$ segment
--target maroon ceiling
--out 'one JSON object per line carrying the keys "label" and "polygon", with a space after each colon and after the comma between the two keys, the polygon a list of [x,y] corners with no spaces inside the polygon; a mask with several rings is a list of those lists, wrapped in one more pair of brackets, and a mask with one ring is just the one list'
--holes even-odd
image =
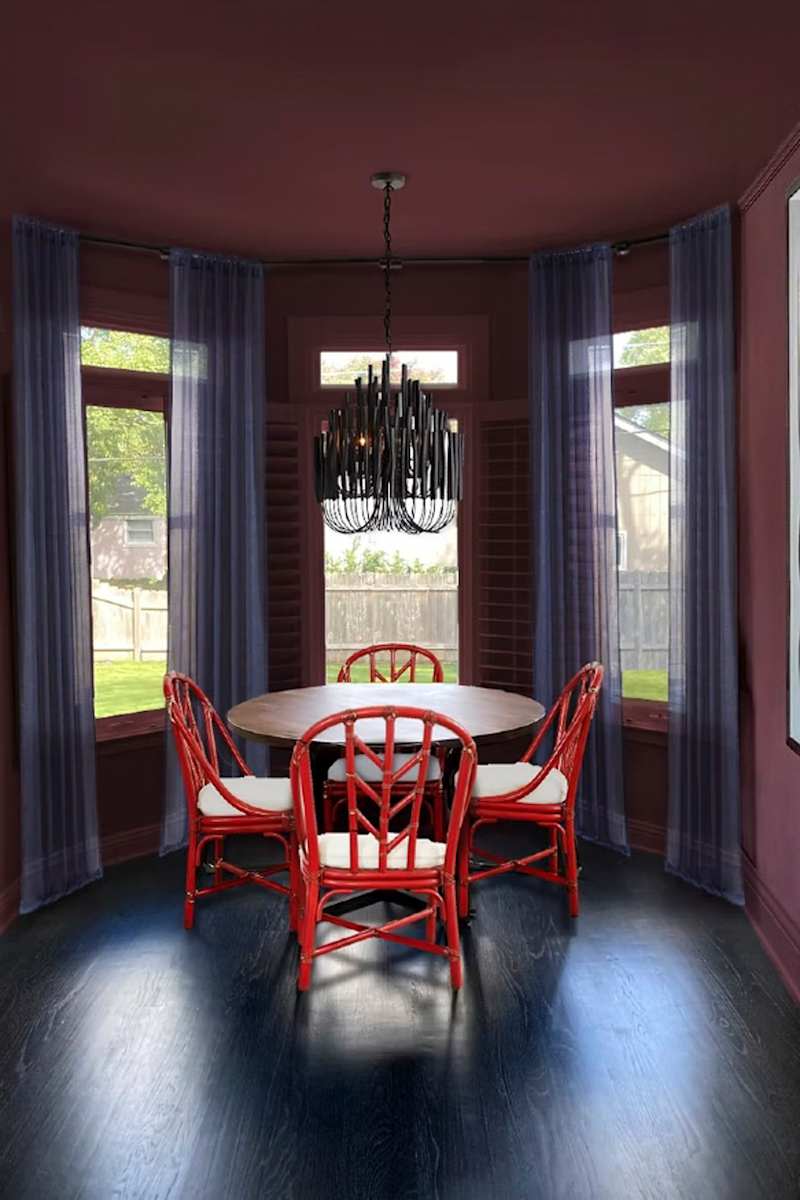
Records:
{"label": "maroon ceiling", "polygon": [[32,1],[11,0],[2,19],[0,217],[19,211],[69,222],[83,230],[115,236],[277,256],[373,254],[379,249],[380,196],[367,185],[371,171],[392,167],[409,173],[409,187],[396,198],[395,240],[397,253],[516,253],[546,244],[651,231],[720,201],[735,199],[800,117],[800,5],[768,1],[741,6],[706,0],[553,0],[548,4],[502,0],[407,0],[400,4],[296,0],[279,6],[259,0],[52,3],[48,13]]}

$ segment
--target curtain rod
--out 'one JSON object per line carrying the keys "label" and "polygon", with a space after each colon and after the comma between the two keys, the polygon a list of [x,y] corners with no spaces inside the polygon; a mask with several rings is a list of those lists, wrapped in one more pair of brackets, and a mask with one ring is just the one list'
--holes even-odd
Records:
{"label": "curtain rod", "polygon": [[[530,256],[513,255],[499,256],[451,257],[444,256],[432,257],[419,256],[399,257],[394,261],[397,267],[417,265],[425,266],[446,265],[484,265],[508,263],[527,263]],[[382,266],[383,259],[374,257],[346,257],[319,259],[254,259],[265,267],[306,268],[345,266]],[[82,234],[79,240],[85,244],[158,254],[163,259],[169,258],[169,248],[157,245]],[[662,243],[668,240],[669,234],[665,232],[644,237],[620,240],[611,244],[612,251],[619,257],[626,257],[634,248]]]}

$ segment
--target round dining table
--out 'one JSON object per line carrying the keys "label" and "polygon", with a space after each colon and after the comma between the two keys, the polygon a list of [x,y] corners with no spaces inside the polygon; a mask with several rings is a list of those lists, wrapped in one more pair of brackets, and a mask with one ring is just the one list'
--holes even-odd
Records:
{"label": "round dining table", "polygon": [[[524,696],[499,690],[451,683],[335,683],[268,693],[242,702],[228,712],[228,722],[233,730],[245,738],[277,746],[292,746],[316,721],[339,712],[374,706],[404,706],[441,713],[462,726],[478,744],[530,735],[546,714],[540,702]],[[419,721],[397,719],[395,745],[411,747],[419,743]],[[358,735],[366,744],[383,745],[384,721],[377,720],[359,722]],[[339,725],[324,731],[316,743],[333,747],[345,743],[344,727]],[[434,727],[432,741],[445,747],[455,740],[451,732],[443,727]]]}

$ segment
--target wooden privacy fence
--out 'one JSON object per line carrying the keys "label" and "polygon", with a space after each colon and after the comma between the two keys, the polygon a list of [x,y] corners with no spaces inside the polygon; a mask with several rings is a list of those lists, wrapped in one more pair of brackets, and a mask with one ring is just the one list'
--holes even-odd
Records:
{"label": "wooden privacy fence", "polygon": [[92,606],[94,653],[95,660],[125,660],[142,661],[166,658],[167,642],[167,593],[163,590],[149,590],[136,587],[122,588],[93,580],[92,589]]}
{"label": "wooden privacy fence", "polygon": [[669,634],[669,577],[667,572],[626,571],[619,573],[619,606],[621,665],[623,670],[666,670],[668,666]]}
{"label": "wooden privacy fence", "polygon": [[[444,661],[458,661],[458,583],[456,573],[397,575],[378,573],[329,574],[326,579],[326,634],[327,662],[340,663],[350,653],[373,641],[414,641],[431,649]],[[167,591],[120,587],[93,581],[92,596],[95,659],[151,660],[166,658],[167,634]],[[638,669],[665,670],[668,665],[669,627],[669,589],[667,572],[619,572],[620,645],[623,670]]]}
{"label": "wooden privacy fence", "polygon": [[389,641],[411,641],[431,649],[444,661],[458,661],[458,582],[455,570],[440,574],[330,573],[326,576],[326,655],[328,663],[340,663],[349,653],[370,643]]}
{"label": "wooden privacy fence", "polygon": [[[458,621],[458,583],[455,571],[441,576],[419,575],[393,575],[381,573],[328,574],[326,582],[326,642],[328,663],[340,662],[351,652],[370,642],[401,640],[413,641],[432,649],[444,660],[457,661]],[[619,609],[622,670],[666,670],[668,665],[669,627],[669,589],[667,572],[628,572],[619,574]]]}

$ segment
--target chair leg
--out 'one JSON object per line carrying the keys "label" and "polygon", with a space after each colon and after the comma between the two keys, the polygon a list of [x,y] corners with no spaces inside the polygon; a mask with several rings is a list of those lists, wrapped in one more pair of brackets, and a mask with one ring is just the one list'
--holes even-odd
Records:
{"label": "chair leg", "polygon": [[451,984],[454,990],[460,989],[463,982],[463,971],[461,958],[455,881],[451,879],[445,882],[444,890],[445,918],[447,941],[450,962]]}
{"label": "chair leg", "polygon": [[559,864],[558,861],[558,829],[554,826],[550,826],[550,843],[552,852],[551,859],[551,869],[554,873],[558,873]]}
{"label": "chair leg", "polygon": [[197,839],[193,826],[189,831],[187,849],[184,909],[184,928],[188,930],[193,929],[195,916]]}
{"label": "chair leg", "polygon": [[427,898],[432,905],[433,912],[426,918],[425,933],[426,940],[435,944],[437,932],[437,914],[436,907],[433,903],[430,897]]}
{"label": "chair leg", "polygon": [[471,829],[468,815],[462,828],[459,843],[457,861],[458,893],[458,917],[463,920],[468,919],[470,908],[469,885],[469,863],[471,836]]}
{"label": "chair leg", "polygon": [[569,915],[574,918],[578,917],[579,911],[577,852],[575,837],[574,821],[568,818],[565,824],[566,844],[566,869],[569,911]]}
{"label": "chair leg", "polygon": [[315,941],[316,921],[316,909],[318,901],[319,887],[317,879],[307,881],[305,888],[304,908],[300,938],[300,960],[297,985],[299,992],[307,991],[310,986],[313,962],[312,955]]}
{"label": "chair leg", "polygon": [[289,898],[289,930],[296,933],[298,927],[298,918],[300,899],[301,876],[299,866],[299,857],[296,833],[292,832],[288,839],[288,860],[290,893]]}

